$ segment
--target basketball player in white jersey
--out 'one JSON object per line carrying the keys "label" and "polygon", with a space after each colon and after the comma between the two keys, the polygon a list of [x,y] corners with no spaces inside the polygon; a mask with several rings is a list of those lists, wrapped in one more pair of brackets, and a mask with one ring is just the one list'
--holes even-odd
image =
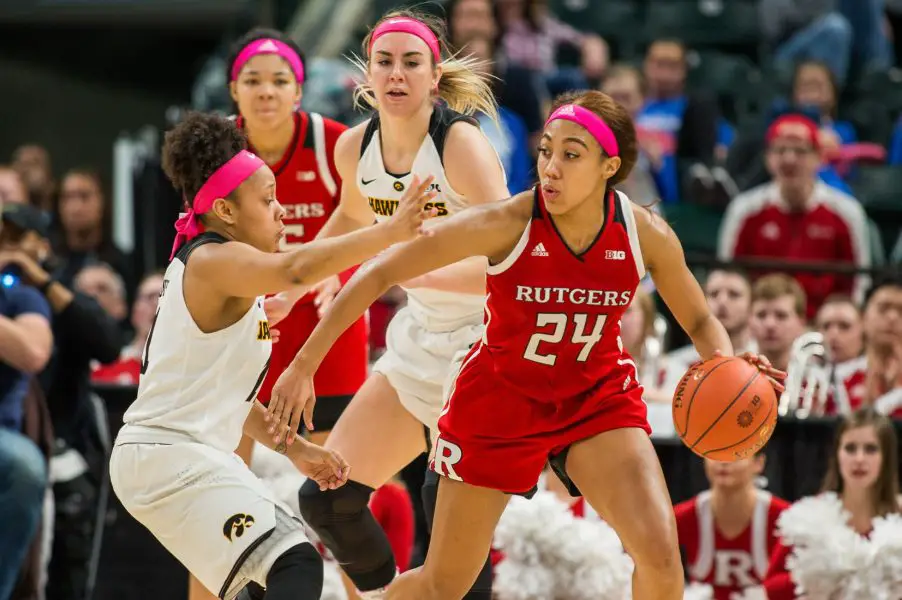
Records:
{"label": "basketball player in white jersey", "polygon": [[[496,106],[488,82],[467,59],[443,58],[442,24],[406,10],[384,16],[364,40],[366,82],[357,95],[377,111],[371,120],[344,133],[336,144],[335,163],[344,183],[341,201],[320,236],[334,236],[388,220],[403,193],[411,186],[411,172],[433,175],[437,223],[469,206],[501,200],[509,196],[501,161],[470,114],[479,111],[494,115]],[[322,491],[311,482],[300,490],[300,507],[305,520],[315,530],[365,598],[376,598],[395,576],[396,568],[388,541],[366,505],[371,493],[428,448],[428,429],[434,429],[443,401],[443,389],[457,355],[463,356],[482,333],[486,259],[479,257],[440,270],[404,284],[409,302],[394,318],[387,329],[387,351],[331,431],[325,446],[340,453],[355,467],[350,482],[338,490]],[[275,418],[287,422],[297,395],[277,382],[269,406]],[[468,599],[490,599],[491,572],[489,565]],[[436,479],[423,490],[428,522],[434,505]]]}
{"label": "basketball player in white jersey", "polygon": [[253,596],[285,600],[318,600],[323,578],[321,558],[304,534],[303,528],[234,453],[243,433],[288,456],[299,470],[324,489],[343,485],[350,469],[340,455],[292,436],[273,442],[263,406],[255,403],[255,395],[267,371],[272,343],[261,296],[316,282],[350,267],[394,243],[413,238],[430,212],[423,207],[435,194],[426,190],[433,180],[413,180],[391,220],[365,231],[305,245],[293,252],[278,253],[285,211],[276,199],[274,174],[260,158],[246,150],[246,139],[228,118],[193,113],[166,135],[162,164],[169,178],[192,204],[178,222],[172,261],[166,271],[158,308],[144,351],[138,397],[126,413],[110,462],[112,487],[126,509],[207,587],[225,599],[234,598],[246,587],[255,589]]}

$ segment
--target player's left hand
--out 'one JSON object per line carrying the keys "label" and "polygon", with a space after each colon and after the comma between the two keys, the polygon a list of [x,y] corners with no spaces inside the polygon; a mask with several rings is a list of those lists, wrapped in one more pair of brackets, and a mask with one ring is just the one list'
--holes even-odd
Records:
{"label": "player's left hand", "polygon": [[304,446],[293,459],[294,464],[300,472],[316,482],[322,491],[339,488],[346,483],[350,472],[350,467],[339,453],[302,440]]}
{"label": "player's left hand", "polygon": [[[736,356],[748,362],[766,376],[774,388],[778,393],[782,393],[785,389],[783,383],[787,375],[786,372],[779,370],[772,366],[771,362],[763,355],[750,352],[746,352]],[[721,352],[717,351],[714,356],[721,356]]]}
{"label": "player's left hand", "polygon": [[327,278],[313,286],[310,291],[315,294],[314,305],[317,307],[318,315],[321,319],[342,287],[341,281],[336,274]]}
{"label": "player's left hand", "polygon": [[287,317],[293,307],[294,303],[290,297],[284,291],[264,299],[264,308],[270,328]]}
{"label": "player's left hand", "polygon": [[[285,439],[286,433],[296,434],[302,417],[308,430],[313,431],[313,411],[316,401],[312,373],[308,373],[293,362],[279,377],[273,387],[265,418],[269,423],[268,433],[272,434],[275,442]],[[296,439],[294,435],[289,435],[287,439],[290,446]]]}

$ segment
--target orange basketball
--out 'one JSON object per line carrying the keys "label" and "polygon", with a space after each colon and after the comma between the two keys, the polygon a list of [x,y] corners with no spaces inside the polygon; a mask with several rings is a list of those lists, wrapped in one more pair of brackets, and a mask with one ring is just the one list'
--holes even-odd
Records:
{"label": "orange basketball", "polygon": [[778,408],[775,391],[766,376],[745,360],[735,357],[718,357],[692,367],[680,380],[675,393],[672,406],[674,425],[682,441],[697,455],[719,461],[731,462],[752,456],[768,442],[776,425]]}

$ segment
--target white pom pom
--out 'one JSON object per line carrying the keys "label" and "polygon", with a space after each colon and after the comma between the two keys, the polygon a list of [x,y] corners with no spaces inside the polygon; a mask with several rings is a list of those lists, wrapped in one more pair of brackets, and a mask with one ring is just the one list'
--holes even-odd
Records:
{"label": "white pom pom", "polygon": [[506,558],[495,567],[493,586],[493,591],[498,600],[550,600],[555,598],[555,592],[556,576],[552,571],[540,565],[527,565],[517,561]]}
{"label": "white pom pom", "polygon": [[684,600],[714,600],[713,589],[711,585],[698,583],[689,583],[684,590]]}
{"label": "white pom pom", "polygon": [[575,518],[567,506],[550,493],[541,491],[531,500],[513,498],[496,531],[496,546],[507,555],[496,569],[495,589],[502,600],[628,600],[633,566],[616,534],[606,523]]}

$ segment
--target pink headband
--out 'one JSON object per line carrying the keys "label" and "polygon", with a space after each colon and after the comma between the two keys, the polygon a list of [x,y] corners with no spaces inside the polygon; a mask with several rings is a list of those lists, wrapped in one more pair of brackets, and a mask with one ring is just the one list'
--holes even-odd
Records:
{"label": "pink headband", "polygon": [[188,212],[181,214],[174,226],[177,232],[170,259],[171,260],[182,245],[202,232],[202,226],[198,221],[197,216],[208,212],[217,198],[223,198],[227,196],[261,167],[265,165],[264,161],[251,152],[242,150],[228,161],[211,175],[198,191]]}
{"label": "pink headband", "polygon": [[287,61],[295,75],[298,83],[303,83],[304,79],[304,66],[297,52],[288,45],[279,40],[270,38],[263,38],[255,41],[246,46],[237,56],[232,66],[231,75],[231,80],[236,80],[242,68],[250,59],[259,54],[276,54]]}
{"label": "pink headband", "polygon": [[545,123],[546,128],[553,120],[561,119],[573,122],[585,128],[599,144],[604,152],[610,157],[619,156],[619,146],[613,131],[606,122],[593,112],[581,106],[573,104],[566,104],[554,111]]}
{"label": "pink headband", "polygon": [[376,27],[371,36],[369,50],[371,55],[374,43],[377,39],[386,34],[396,32],[407,33],[416,36],[425,42],[432,52],[436,64],[441,63],[441,57],[440,46],[437,37],[427,25],[418,20],[406,17],[397,17],[385,20]]}

